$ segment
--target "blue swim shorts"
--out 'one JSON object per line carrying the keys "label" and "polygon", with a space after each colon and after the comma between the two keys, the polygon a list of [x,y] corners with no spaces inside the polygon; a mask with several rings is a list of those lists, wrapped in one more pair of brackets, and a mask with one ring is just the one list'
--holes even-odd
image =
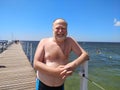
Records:
{"label": "blue swim shorts", "polygon": [[64,90],[64,84],[60,86],[56,87],[54,87],[48,86],[43,83],[38,79],[36,79],[36,90]]}

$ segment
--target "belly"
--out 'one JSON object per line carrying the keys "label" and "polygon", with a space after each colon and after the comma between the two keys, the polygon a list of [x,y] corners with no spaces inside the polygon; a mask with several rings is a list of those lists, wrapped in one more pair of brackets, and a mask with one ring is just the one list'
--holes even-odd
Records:
{"label": "belly", "polygon": [[[37,74],[37,76],[41,81],[42,82],[47,85],[50,86],[61,86],[64,82],[65,81],[60,78],[49,75],[47,75],[38,71]],[[66,61],[62,62],[57,62],[53,61],[55,62],[51,61],[53,62],[49,61],[46,61],[45,65],[46,64],[48,66],[56,68],[57,67],[60,65],[65,65],[67,62]]]}
{"label": "belly", "polygon": [[60,86],[64,83],[64,79],[63,81],[61,78],[59,78],[52,76],[44,74],[38,71],[36,72],[38,73],[37,76],[40,80],[42,82],[48,86],[54,87],[56,86]]}

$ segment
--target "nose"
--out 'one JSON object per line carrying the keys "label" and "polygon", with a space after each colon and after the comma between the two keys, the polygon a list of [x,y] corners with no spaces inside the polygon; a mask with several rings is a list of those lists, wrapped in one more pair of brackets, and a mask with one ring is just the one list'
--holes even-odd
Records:
{"label": "nose", "polygon": [[59,32],[62,32],[63,31],[61,27],[59,30]]}

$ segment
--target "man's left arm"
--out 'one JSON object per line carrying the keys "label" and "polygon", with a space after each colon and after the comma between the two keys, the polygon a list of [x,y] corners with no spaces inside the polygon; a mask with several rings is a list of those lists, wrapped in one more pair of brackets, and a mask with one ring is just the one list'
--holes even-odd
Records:
{"label": "man's left arm", "polygon": [[[71,38],[70,37],[71,49],[78,57],[76,59],[69,63],[64,66],[66,67],[64,67],[67,71],[64,77],[65,78],[71,75],[74,70],[81,64],[87,60],[89,60],[89,57],[87,52],[73,39]],[[72,71],[72,72],[71,73],[71,71]]]}
{"label": "man's left arm", "polygon": [[71,41],[71,46],[72,50],[78,57],[74,60],[66,65],[66,67],[71,67],[68,69],[73,69],[73,70],[79,66],[81,64],[87,60],[89,60],[89,57],[87,52],[78,44],[75,40],[71,38],[70,43]]}

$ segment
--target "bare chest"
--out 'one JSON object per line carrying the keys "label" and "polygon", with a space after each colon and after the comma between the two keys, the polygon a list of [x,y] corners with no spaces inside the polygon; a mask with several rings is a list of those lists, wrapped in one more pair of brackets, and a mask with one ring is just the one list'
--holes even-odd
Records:
{"label": "bare chest", "polygon": [[55,61],[64,60],[68,59],[70,51],[70,47],[69,47],[65,45],[61,46],[54,44],[49,44],[51,45],[47,45],[45,48],[45,59],[51,61]]}

